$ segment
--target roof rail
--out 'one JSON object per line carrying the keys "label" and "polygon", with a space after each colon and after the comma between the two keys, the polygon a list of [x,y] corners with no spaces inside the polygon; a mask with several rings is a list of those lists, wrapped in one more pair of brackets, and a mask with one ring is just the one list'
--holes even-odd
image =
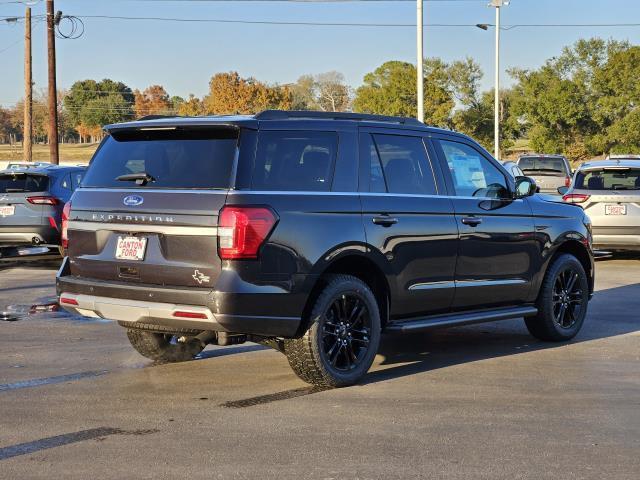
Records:
{"label": "roof rail", "polygon": [[425,124],[413,118],[365,114],[346,112],[303,111],[265,110],[255,115],[255,119],[260,120],[317,119],[342,120],[381,122],[417,126],[424,127]]}
{"label": "roof rail", "polygon": [[137,119],[134,121],[143,121],[160,119],[169,118],[175,118],[179,116],[177,115],[167,115],[153,114],[151,115],[147,115]]}

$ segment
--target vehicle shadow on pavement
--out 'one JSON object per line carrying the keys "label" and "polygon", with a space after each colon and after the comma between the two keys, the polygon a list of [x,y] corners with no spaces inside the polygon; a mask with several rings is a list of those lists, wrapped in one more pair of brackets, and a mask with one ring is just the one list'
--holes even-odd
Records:
{"label": "vehicle shadow on pavement", "polygon": [[446,329],[409,335],[393,334],[383,335],[378,355],[383,357],[382,362],[375,362],[384,369],[370,372],[360,384],[369,384],[443,368],[459,364],[541,350],[551,349],[568,345],[627,334],[640,331],[640,316],[634,314],[640,311],[640,283],[597,291],[591,302],[584,326],[576,338],[567,343],[553,343],[540,341],[529,335],[522,319],[490,323],[479,325]]}

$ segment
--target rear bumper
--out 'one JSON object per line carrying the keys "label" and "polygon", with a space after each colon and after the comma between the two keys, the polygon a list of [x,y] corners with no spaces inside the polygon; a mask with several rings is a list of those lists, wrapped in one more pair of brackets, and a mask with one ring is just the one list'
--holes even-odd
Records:
{"label": "rear bumper", "polygon": [[[251,294],[196,288],[154,287],[140,285],[88,280],[71,276],[69,270],[69,259],[66,257],[58,274],[56,283],[58,295],[75,301],[78,305],[60,304],[65,309],[77,315],[161,326],[213,331],[223,331],[235,333],[291,338],[296,336],[301,323],[301,315],[274,315],[274,311],[291,312],[297,296],[292,294],[273,293]],[[178,311],[202,314],[206,319],[179,318],[174,315]],[[254,314],[259,307],[261,315]]]}
{"label": "rear bumper", "polygon": [[60,235],[58,231],[50,226],[39,225],[37,226],[0,226],[0,245],[5,246],[18,246],[38,244],[57,245],[60,243]]}
{"label": "rear bumper", "polygon": [[593,234],[593,248],[599,250],[603,249],[618,250],[640,250],[640,232],[634,235],[630,234],[619,235],[615,234]]}

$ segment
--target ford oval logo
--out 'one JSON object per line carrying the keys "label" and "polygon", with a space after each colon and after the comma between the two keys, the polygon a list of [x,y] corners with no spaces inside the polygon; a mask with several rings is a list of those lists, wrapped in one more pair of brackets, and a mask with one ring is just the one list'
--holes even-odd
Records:
{"label": "ford oval logo", "polygon": [[138,195],[130,195],[126,197],[123,200],[124,205],[129,206],[137,206],[141,205],[144,201],[143,197]]}

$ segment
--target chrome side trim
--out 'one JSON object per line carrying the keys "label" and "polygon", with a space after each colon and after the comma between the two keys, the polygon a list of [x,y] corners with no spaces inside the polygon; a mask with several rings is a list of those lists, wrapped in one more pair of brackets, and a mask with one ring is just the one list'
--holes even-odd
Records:
{"label": "chrome side trim", "polygon": [[456,281],[455,283],[457,288],[474,287],[496,286],[517,285],[521,284],[525,284],[528,282],[523,279],[500,279],[496,280],[474,280]]}
{"label": "chrome side trim", "polygon": [[427,290],[436,289],[455,288],[455,281],[442,281],[440,282],[433,282],[417,283],[409,286],[408,290],[412,291],[415,290]]}
{"label": "chrome side trim", "polygon": [[477,280],[455,281],[449,281],[429,282],[412,284],[408,288],[409,291],[454,288],[478,287],[493,286],[500,286],[526,284],[528,282],[523,279],[501,279],[499,280]]}
{"label": "chrome side trim", "polygon": [[90,187],[79,187],[76,191],[87,192],[104,192],[127,193],[133,194],[134,193],[140,194],[155,193],[185,193],[213,195],[228,195],[229,189],[169,189],[121,188]]}
{"label": "chrome side trim", "polygon": [[88,222],[78,221],[70,221],[68,228],[69,230],[97,232],[98,231],[105,231],[141,233],[161,233],[169,235],[188,236],[217,236],[217,227],[197,227],[183,226],[161,225],[135,224],[113,223]]}
{"label": "chrome side trim", "polygon": [[498,201],[513,202],[524,201],[520,198],[516,199],[499,199],[487,197],[479,197],[447,195],[406,194],[383,192],[348,192],[326,191],[269,191],[224,189],[224,190],[179,189],[134,189],[110,188],[88,187],[80,187],[78,191],[92,192],[143,193],[187,193],[209,195],[286,195],[313,196],[351,196],[384,197],[421,198],[438,198],[463,199],[483,201],[487,200]]}

